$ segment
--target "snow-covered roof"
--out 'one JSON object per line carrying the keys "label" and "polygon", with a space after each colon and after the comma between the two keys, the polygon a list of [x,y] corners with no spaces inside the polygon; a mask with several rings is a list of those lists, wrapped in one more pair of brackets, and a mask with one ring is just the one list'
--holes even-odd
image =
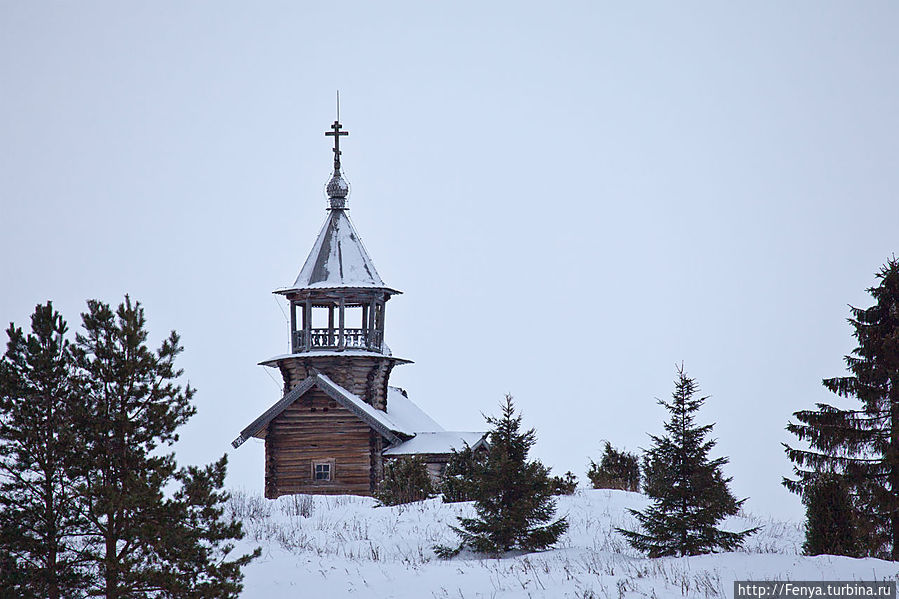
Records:
{"label": "snow-covered roof", "polygon": [[483,432],[437,431],[435,432],[417,432],[414,437],[391,447],[382,453],[386,456],[394,456],[424,454],[448,454],[454,450],[461,451],[466,443],[474,450],[485,444],[487,433]]}
{"label": "snow-covered roof", "polygon": [[276,290],[275,293],[282,293],[293,290],[323,288],[386,288],[351,221],[344,209],[333,209],[329,214],[293,286]]}
{"label": "snow-covered roof", "polygon": [[387,414],[392,420],[406,429],[416,432],[441,432],[446,430],[441,426],[412,401],[408,397],[402,389],[395,387],[389,386],[387,396]]}
{"label": "snow-covered roof", "polygon": [[298,384],[242,431],[232,444],[236,449],[250,437],[261,437],[269,423],[313,387],[317,387],[340,404],[355,414],[392,443],[398,443],[404,438],[412,437],[415,432],[393,421],[387,413],[376,409],[326,376],[320,373],[308,377]]}
{"label": "snow-covered roof", "polygon": [[251,437],[264,437],[268,424],[302,396],[314,387],[321,389],[330,397],[349,410],[386,438],[393,445],[382,453],[388,456],[422,454],[447,454],[463,448],[466,443],[474,449],[485,444],[486,432],[475,432],[446,431],[420,408],[408,398],[404,391],[396,387],[388,387],[387,412],[378,410],[325,375],[320,373],[308,377],[298,384],[244,429],[232,444],[236,449]]}
{"label": "snow-covered roof", "polygon": [[414,430],[409,429],[394,421],[388,413],[377,409],[367,403],[357,396],[336,383],[324,374],[318,374],[317,376],[324,384],[329,386],[337,393],[344,398],[345,402],[340,402],[338,398],[334,398],[339,402],[367,420],[377,422],[384,428],[392,432],[399,433],[406,436],[411,436],[415,434]]}

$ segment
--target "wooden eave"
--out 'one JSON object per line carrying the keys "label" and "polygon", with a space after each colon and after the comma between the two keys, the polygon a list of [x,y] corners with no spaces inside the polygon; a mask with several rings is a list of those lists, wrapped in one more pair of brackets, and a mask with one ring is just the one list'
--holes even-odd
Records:
{"label": "wooden eave", "polygon": [[325,350],[314,350],[307,352],[298,352],[290,354],[284,354],[267,359],[258,363],[258,365],[270,367],[274,368],[279,367],[281,361],[293,359],[305,359],[325,357],[343,357],[373,358],[389,360],[396,365],[410,364],[415,362],[408,359],[398,357],[377,352],[373,350],[354,349],[348,350],[335,350],[327,349]]}
{"label": "wooden eave", "polygon": [[271,293],[285,296],[296,301],[308,299],[322,302],[338,301],[341,297],[347,302],[359,301],[366,302],[375,296],[382,295],[385,301],[389,296],[402,294],[402,291],[386,287],[360,286],[315,286],[313,287],[293,287],[276,289]]}

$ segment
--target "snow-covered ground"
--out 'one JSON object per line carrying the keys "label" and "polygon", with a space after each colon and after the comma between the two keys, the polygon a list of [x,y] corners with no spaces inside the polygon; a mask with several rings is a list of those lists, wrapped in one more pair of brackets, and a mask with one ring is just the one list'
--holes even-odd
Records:
{"label": "snow-covered ground", "polygon": [[830,556],[806,557],[799,555],[803,537],[801,524],[747,516],[731,518],[724,526],[734,531],[760,525],[761,531],[749,539],[742,551],[686,558],[646,559],[630,548],[614,528],[635,526],[626,508],[643,508],[647,501],[641,494],[604,490],[579,490],[575,495],[558,498],[558,514],[569,516],[570,528],[554,550],[486,559],[467,553],[449,561],[435,558],[432,548],[435,544],[455,544],[455,537],[447,525],[456,523],[456,515],[474,513],[471,504],[443,504],[439,498],[399,507],[377,507],[374,499],[349,496],[289,496],[273,501],[236,491],[229,508],[244,521],[248,537],[237,546],[240,551],[262,546],[263,556],[246,569],[244,599],[286,599],[311,597],[436,598],[471,598],[568,597],[614,599],[626,597],[731,597],[733,580],[899,580],[899,564],[873,559],[862,560]]}

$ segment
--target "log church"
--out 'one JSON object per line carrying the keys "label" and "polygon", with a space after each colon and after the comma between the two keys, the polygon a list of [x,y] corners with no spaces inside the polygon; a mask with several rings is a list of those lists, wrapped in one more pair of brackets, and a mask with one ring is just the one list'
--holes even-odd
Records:
{"label": "log church", "polygon": [[327,185],[328,206],[326,220],[294,284],[274,291],[288,301],[290,320],[290,353],[264,360],[260,365],[279,369],[284,382],[284,396],[245,428],[231,444],[236,448],[252,437],[265,440],[265,497],[272,498],[292,494],[372,494],[380,482],[384,461],[407,456],[421,456],[434,480],[439,479],[453,450],[460,450],[467,444],[475,449],[486,447],[486,433],[446,431],[413,402],[402,389],[388,385],[392,370],[411,361],[394,356],[385,342],[385,312],[388,299],[400,292],[384,284],[348,215],[349,188],[341,169],[340,138],[349,134],[337,120],[324,135],[333,137],[333,173]]}

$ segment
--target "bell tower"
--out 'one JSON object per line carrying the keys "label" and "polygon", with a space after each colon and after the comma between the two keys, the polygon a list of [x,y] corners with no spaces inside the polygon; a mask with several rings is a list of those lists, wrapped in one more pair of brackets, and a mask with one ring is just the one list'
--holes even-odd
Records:
{"label": "bell tower", "polygon": [[466,447],[486,452],[488,433],[481,431],[446,431],[411,400],[403,389],[387,386],[393,367],[410,361],[394,356],[385,342],[385,317],[387,300],[400,292],[384,284],[348,215],[349,188],[341,169],[340,138],[348,135],[340,123],[338,117],[325,135],[334,138],[334,168],[326,187],[328,199],[327,217],[294,284],[274,291],[287,299],[290,311],[290,351],[260,363],[280,370],[285,388],[282,397],[241,431],[232,444],[236,449],[250,438],[265,440],[265,497],[272,498],[296,493],[371,495],[381,482],[384,460],[420,456],[434,480],[439,480],[453,453]]}
{"label": "bell tower", "polygon": [[341,168],[340,138],[348,134],[336,120],[325,134],[334,138],[334,166],[332,175],[326,186],[329,204],[324,224],[293,286],[277,289],[274,293],[284,296],[289,301],[291,353],[263,363],[277,366],[282,374],[286,391],[317,371],[324,374],[377,409],[386,411],[386,389],[390,372],[395,365],[410,361],[393,357],[384,339],[386,305],[391,296],[400,293],[384,284],[348,215],[349,186],[344,178]]}
{"label": "bell tower", "polygon": [[264,361],[261,365],[279,368],[284,384],[284,405],[258,419],[260,424],[247,428],[265,439],[266,464],[265,489],[267,498],[292,493],[338,493],[371,494],[382,476],[382,450],[408,436],[398,436],[387,415],[388,379],[394,366],[411,362],[393,356],[384,339],[386,305],[391,296],[400,293],[384,284],[348,215],[349,188],[341,169],[340,138],[348,135],[337,119],[325,134],[334,138],[334,169],[326,188],[328,198],[327,217],[294,284],[274,291],[289,301],[290,327],[290,352]]}

